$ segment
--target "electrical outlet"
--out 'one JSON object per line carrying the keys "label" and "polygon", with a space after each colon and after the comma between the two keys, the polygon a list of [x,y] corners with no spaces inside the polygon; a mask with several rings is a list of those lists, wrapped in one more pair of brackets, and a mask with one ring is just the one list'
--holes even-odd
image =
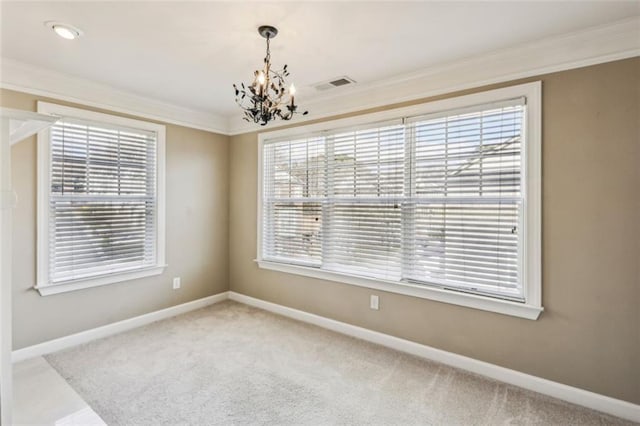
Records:
{"label": "electrical outlet", "polygon": [[177,277],[173,278],[173,289],[175,290],[180,289],[181,285],[181,279],[180,277]]}
{"label": "electrical outlet", "polygon": [[370,308],[373,310],[379,310],[379,296],[375,295],[371,295],[370,298]]}

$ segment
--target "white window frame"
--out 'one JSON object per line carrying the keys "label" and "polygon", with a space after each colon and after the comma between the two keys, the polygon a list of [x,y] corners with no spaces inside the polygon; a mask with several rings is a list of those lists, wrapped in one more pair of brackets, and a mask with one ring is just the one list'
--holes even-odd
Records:
{"label": "white window frame", "polygon": [[[256,261],[261,268],[348,284],[393,293],[411,296],[533,320],[537,319],[542,311],[541,264],[541,121],[542,83],[538,81],[461,96],[416,105],[314,124],[259,133],[258,141],[257,257]],[[406,117],[418,116],[497,102],[518,97],[526,97],[526,118],[523,128],[524,144],[522,189],[526,207],[524,214],[524,246],[522,250],[522,267],[524,302],[512,301],[486,296],[409,283],[362,277],[307,267],[264,260],[262,252],[263,160],[263,146],[266,140],[301,137],[338,128],[356,126]]]}
{"label": "white window frame", "polygon": [[164,125],[76,108],[38,101],[37,106],[38,113],[53,114],[65,118],[72,118],[155,132],[157,136],[156,193],[156,262],[155,266],[119,271],[88,278],[71,280],[53,285],[49,283],[49,212],[51,167],[50,154],[50,143],[51,133],[50,128],[38,133],[37,142],[38,146],[37,157],[37,284],[35,288],[44,296],[142,278],[162,274],[166,266],[166,252],[165,241],[166,237],[165,222],[165,181],[166,129]]}

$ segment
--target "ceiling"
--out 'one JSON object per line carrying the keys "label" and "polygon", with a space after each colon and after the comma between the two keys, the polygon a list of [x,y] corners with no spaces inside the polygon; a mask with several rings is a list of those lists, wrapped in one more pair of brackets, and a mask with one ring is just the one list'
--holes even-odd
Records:
{"label": "ceiling", "polygon": [[[185,2],[1,2],[1,56],[62,73],[87,79],[133,93],[177,105],[224,116],[237,114],[231,84],[250,80],[254,69],[260,67],[265,45],[255,28],[262,24],[276,25],[280,32],[272,42],[272,61],[277,68],[287,63],[299,93],[299,102],[323,95],[312,86],[345,74],[360,83],[371,83],[398,75],[529,42],[623,19],[640,14],[640,2],[588,1],[521,2]],[[42,23],[50,20],[62,21],[79,27],[86,34],[71,42],[58,37]]]}

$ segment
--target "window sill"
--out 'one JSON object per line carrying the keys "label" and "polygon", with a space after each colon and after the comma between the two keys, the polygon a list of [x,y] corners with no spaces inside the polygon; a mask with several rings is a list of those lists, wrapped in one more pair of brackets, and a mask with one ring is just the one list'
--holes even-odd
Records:
{"label": "window sill", "polygon": [[76,280],[54,285],[38,286],[33,287],[39,292],[41,296],[45,296],[67,292],[127,281],[162,274],[167,265],[161,265],[153,267],[123,272],[116,273],[85,279]]}
{"label": "window sill", "polygon": [[310,277],[348,284],[394,293],[427,299],[487,311],[533,320],[537,320],[544,307],[504,300],[472,294],[453,291],[432,287],[421,286],[408,283],[401,283],[353,276],[307,267],[260,260],[256,260],[260,268]]}

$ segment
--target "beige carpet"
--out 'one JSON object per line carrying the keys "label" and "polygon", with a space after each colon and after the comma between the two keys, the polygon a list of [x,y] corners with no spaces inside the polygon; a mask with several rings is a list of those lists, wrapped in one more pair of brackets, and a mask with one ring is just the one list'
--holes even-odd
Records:
{"label": "beige carpet", "polygon": [[109,425],[136,425],[288,424],[320,425],[331,424],[428,425],[569,424],[580,425],[626,424],[618,419],[431,362],[233,302],[227,301],[207,308],[47,356],[47,360]]}

